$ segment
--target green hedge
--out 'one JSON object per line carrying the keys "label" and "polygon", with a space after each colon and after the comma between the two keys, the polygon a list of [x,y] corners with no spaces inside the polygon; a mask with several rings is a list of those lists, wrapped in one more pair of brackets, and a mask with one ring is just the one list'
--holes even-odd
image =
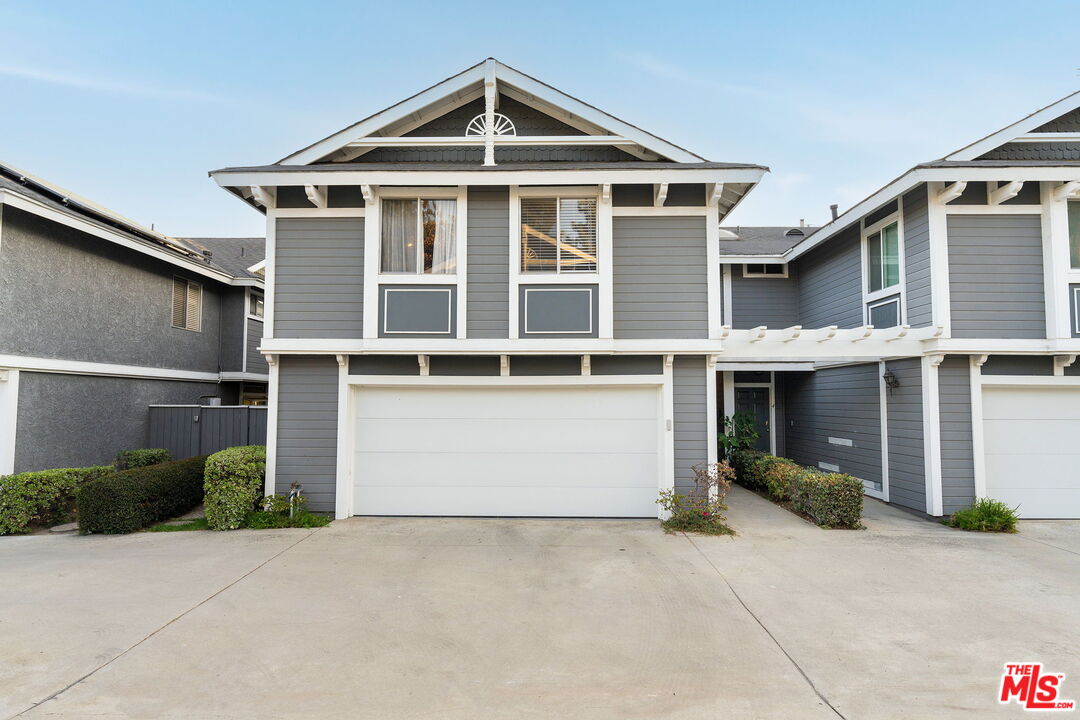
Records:
{"label": "green hedge", "polygon": [[116,457],[114,463],[116,470],[125,470],[168,462],[173,459],[170,452],[163,448],[148,448],[120,451]]}
{"label": "green hedge", "polygon": [[811,469],[794,477],[791,483],[790,494],[794,509],[807,515],[818,525],[826,527],[849,528],[859,528],[864,494],[864,487],[862,481],[849,475],[837,473],[822,473]]}
{"label": "green hedge", "polygon": [[239,446],[225,449],[209,456],[206,461],[204,482],[206,519],[210,528],[218,530],[230,530],[240,528],[246,515],[253,510],[262,494],[265,474],[266,453],[264,446]]}
{"label": "green hedge", "polygon": [[87,481],[113,471],[111,466],[57,469],[27,472],[0,477],[0,535],[26,532],[31,525],[51,525],[69,518],[74,508],[76,491],[79,486]]}
{"label": "green hedge", "polygon": [[77,506],[80,531],[84,533],[120,534],[133,532],[162,520],[173,518],[199,505],[203,498],[203,477],[205,456],[111,473],[82,484],[77,493]]}

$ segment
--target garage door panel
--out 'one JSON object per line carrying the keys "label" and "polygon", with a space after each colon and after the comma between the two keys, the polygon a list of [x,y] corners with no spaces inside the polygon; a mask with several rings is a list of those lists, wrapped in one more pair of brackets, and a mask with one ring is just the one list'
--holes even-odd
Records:
{"label": "garage door panel", "polygon": [[375,418],[429,418],[461,419],[465,417],[563,419],[568,418],[601,419],[608,417],[648,419],[655,418],[657,410],[656,392],[627,392],[625,388],[590,388],[586,391],[595,397],[592,403],[578,402],[583,389],[553,387],[529,394],[527,413],[519,404],[508,404],[500,393],[484,387],[465,387],[460,388],[431,388],[419,392],[414,388],[380,388],[376,390],[360,390],[356,417]]}
{"label": "garage door panel", "polygon": [[998,489],[994,491],[993,497],[1004,502],[1011,507],[1018,508],[1018,515],[1022,518],[1028,519],[1047,518],[1076,518],[1076,514],[1063,514],[1063,508],[1076,507],[1075,497],[1077,492],[1076,488],[1064,489],[1022,488],[1018,489]]}
{"label": "garage door panel", "polygon": [[411,487],[404,493],[401,488],[381,486],[365,488],[356,495],[357,514],[453,516],[590,517],[644,517],[656,515],[655,490],[646,495],[643,490],[634,488],[563,488],[556,495],[549,488],[527,487]]}
{"label": "garage door panel", "polygon": [[[444,419],[407,419],[387,420],[377,419],[358,421],[356,430],[358,447],[361,451],[393,450],[420,453],[428,452],[461,451],[483,453],[493,450],[504,452],[531,452],[540,449],[554,449],[567,452],[602,452],[612,445],[619,448],[638,447],[650,448],[656,444],[656,418],[645,420],[606,418],[600,420],[499,418],[496,423],[489,419],[471,418],[448,421]],[[597,424],[602,424],[609,432],[597,433]]]}
{"label": "garage door panel", "polygon": [[1065,387],[1053,388],[993,387],[986,389],[984,395],[983,418],[989,420],[1021,420],[1032,419],[1036,420],[1050,418],[1080,420],[1080,393],[1077,389]]}
{"label": "garage door panel", "polygon": [[987,452],[987,487],[994,490],[1031,488],[1036,489],[1064,489],[1073,488],[1075,493],[1080,493],[1076,476],[1077,472],[1077,459],[1075,455],[1040,455],[1037,468],[1032,468],[1033,458],[1028,455],[995,453]]}
{"label": "garage door panel", "polygon": [[1078,449],[1074,447],[1080,439],[1080,421],[1045,419],[1005,420],[984,420],[984,443],[989,452],[994,452],[996,447],[1005,452],[1016,452],[1025,453],[1035,448],[1038,454],[1067,454],[1075,456]]}

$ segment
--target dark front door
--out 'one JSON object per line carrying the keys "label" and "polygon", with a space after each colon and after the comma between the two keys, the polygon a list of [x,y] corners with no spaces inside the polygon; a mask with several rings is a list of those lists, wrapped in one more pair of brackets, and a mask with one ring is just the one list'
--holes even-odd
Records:
{"label": "dark front door", "polygon": [[736,387],[735,392],[735,409],[737,413],[750,413],[755,419],[755,429],[759,436],[755,444],[755,448],[768,453],[771,447],[771,429],[770,424],[769,387]]}

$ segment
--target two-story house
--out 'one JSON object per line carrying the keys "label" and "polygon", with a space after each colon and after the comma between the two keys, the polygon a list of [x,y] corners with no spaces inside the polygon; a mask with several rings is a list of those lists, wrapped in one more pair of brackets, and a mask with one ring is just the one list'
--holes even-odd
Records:
{"label": "two-story house", "polygon": [[0,474],[56,467],[84,466],[109,462],[118,451],[146,446],[150,404],[232,404],[265,401],[268,368],[257,348],[263,334],[263,279],[257,272],[264,255],[262,238],[175,239],[142,226],[59,187],[11,167],[0,164]]}
{"label": "two-story house", "polygon": [[[974,279],[1007,267],[1034,281],[1027,266],[1003,249],[1016,236],[1030,254],[1032,219],[1040,253],[1067,253],[1066,204],[1080,174],[1066,163],[1018,169],[983,160],[919,167],[821,228],[731,228],[721,223],[767,171],[761,166],[710,161],[490,59],[267,166],[226,168],[211,174],[218,183],[267,215],[266,320],[262,349],[270,364],[267,492],[282,492],[298,480],[316,509],[348,515],[656,516],[658,490],[692,486],[692,464],[714,461],[721,416],[742,409],[760,417],[761,445],[810,465],[857,475],[872,495],[937,516],[986,493],[1022,502],[1031,515],[1049,516],[1080,491],[1063,487],[1048,511],[1012,468],[1032,451],[1012,438],[1006,453],[995,439],[1001,425],[1051,408],[1057,390],[1069,387],[1071,334],[1059,335],[1070,286],[1047,285],[1059,309],[1039,317],[1047,337],[1032,337],[1032,318],[991,298],[1005,286],[975,289]],[[997,382],[994,368],[1028,371],[1027,362],[1044,362],[1051,371],[1029,384]],[[951,203],[981,183],[983,212],[950,214]]]}

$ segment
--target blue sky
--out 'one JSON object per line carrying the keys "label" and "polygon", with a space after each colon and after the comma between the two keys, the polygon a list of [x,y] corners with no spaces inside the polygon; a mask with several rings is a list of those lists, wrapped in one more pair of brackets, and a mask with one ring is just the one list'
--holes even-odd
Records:
{"label": "blue sky", "polygon": [[1080,44],[1076,42],[1077,0],[1039,2],[701,2],[538,3],[307,2],[87,2],[0,0],[0,159],[167,233],[179,236],[263,234],[262,217],[212,184],[206,172],[224,166],[268,163],[465,68],[489,55],[712,160],[763,163],[773,170],[729,220],[740,225],[823,222],[833,201],[845,208],[919,161],[937,158],[1080,87]]}

